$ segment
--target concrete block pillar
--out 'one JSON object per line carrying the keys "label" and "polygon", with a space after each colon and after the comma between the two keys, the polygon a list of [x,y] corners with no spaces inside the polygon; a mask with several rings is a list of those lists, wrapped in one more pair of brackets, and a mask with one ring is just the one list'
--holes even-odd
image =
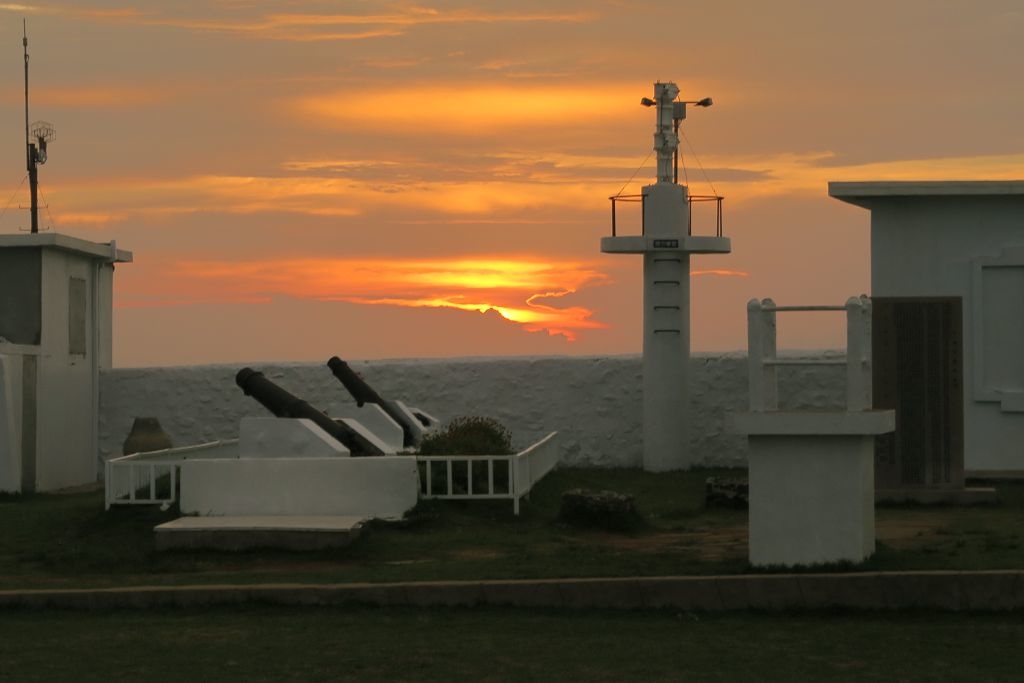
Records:
{"label": "concrete block pillar", "polygon": [[780,565],[809,565],[845,561],[859,563],[871,556],[875,550],[873,468],[873,437],[858,435],[820,435],[815,437],[768,436],[749,437],[749,560],[755,566]]}
{"label": "concrete block pillar", "polygon": [[687,466],[686,453],[689,440],[689,389],[688,368],[690,353],[689,314],[689,255],[681,252],[648,252],[644,257],[643,417],[644,423],[643,433],[644,443],[643,466],[646,471],[665,471]]}
{"label": "concrete block pillar", "polygon": [[[687,455],[689,440],[689,383],[688,379],[690,348],[690,255],[683,250],[644,252],[643,421],[643,466],[646,471],[666,471],[688,466]],[[686,187],[661,182],[645,188],[644,220],[645,232],[653,238],[683,239],[687,230]]]}
{"label": "concrete block pillar", "polygon": [[845,561],[859,563],[870,557],[874,550],[874,442],[876,435],[891,432],[895,426],[895,412],[867,410],[854,412],[752,412],[735,416],[737,430],[748,435],[749,527],[749,560],[755,566],[779,565],[784,566],[825,564]]}

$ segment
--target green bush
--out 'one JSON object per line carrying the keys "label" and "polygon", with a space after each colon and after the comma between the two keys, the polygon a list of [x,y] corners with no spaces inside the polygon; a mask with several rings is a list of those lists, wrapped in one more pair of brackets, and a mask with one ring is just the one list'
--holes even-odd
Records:
{"label": "green bush", "polygon": [[456,417],[443,430],[430,434],[423,439],[419,453],[425,455],[507,455],[512,453],[511,434],[507,428],[492,418],[473,416]]}

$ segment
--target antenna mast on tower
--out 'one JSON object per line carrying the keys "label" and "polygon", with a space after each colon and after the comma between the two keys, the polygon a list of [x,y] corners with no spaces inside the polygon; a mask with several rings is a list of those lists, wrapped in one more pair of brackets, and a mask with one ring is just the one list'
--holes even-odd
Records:
{"label": "antenna mast on tower", "polygon": [[30,126],[29,119],[28,75],[29,67],[29,60],[26,22],[23,18],[23,36],[25,83],[25,118],[26,140],[26,159],[29,178],[31,203],[30,207],[31,221],[31,233],[38,233],[38,166],[44,164],[47,159],[47,144],[55,139],[55,130],[51,123],[43,121],[37,121]]}

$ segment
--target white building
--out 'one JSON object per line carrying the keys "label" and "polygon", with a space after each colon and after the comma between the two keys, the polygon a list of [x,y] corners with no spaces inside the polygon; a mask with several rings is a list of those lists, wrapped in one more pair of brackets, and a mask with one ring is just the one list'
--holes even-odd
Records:
{"label": "white building", "polygon": [[[903,475],[924,479],[923,484],[938,483],[963,486],[963,472],[949,471],[949,457],[961,449],[966,470],[1024,470],[1024,181],[935,182],[832,182],[829,187],[830,196],[871,210],[871,293],[875,306],[875,407],[894,403],[897,411],[897,450],[906,447],[921,449],[922,460]],[[882,452],[878,466],[887,467]]]}
{"label": "white building", "polygon": [[114,262],[131,262],[132,254],[111,244],[96,243],[56,233],[0,235],[0,491],[15,492],[45,491],[94,482],[97,478],[98,374],[111,366],[112,287]]}

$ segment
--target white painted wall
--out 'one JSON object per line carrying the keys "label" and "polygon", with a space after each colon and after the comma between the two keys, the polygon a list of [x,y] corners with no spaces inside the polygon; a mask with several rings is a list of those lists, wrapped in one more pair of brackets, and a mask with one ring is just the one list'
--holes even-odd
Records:
{"label": "white painted wall", "polygon": [[[944,296],[963,297],[965,468],[975,470],[1024,469],[1024,378],[1021,374],[1024,337],[1024,258],[1015,269],[1009,263],[992,274],[1005,275],[1009,286],[979,288],[980,278],[976,278],[980,260],[997,259],[1008,251],[1024,247],[1024,196],[932,196],[871,198],[872,294],[876,296]],[[1004,402],[985,390],[981,374],[1009,382],[1004,388],[1011,400]],[[985,327],[1003,327],[1007,338],[979,353]],[[982,323],[982,300],[988,300],[984,315],[988,322]],[[1018,407],[1012,399],[1014,393],[1021,400]]]}
{"label": "white painted wall", "polygon": [[416,504],[418,497],[418,476],[415,458],[407,456],[216,460],[187,460],[181,464],[181,514],[224,516],[282,515],[354,515],[387,519],[399,519]]}
{"label": "white painted wall", "polygon": [[21,433],[22,415],[21,410],[22,388],[22,359],[20,355],[0,353],[0,492],[19,492],[21,484]]}
{"label": "white painted wall", "polygon": [[[421,407],[445,422],[462,415],[481,415],[495,418],[510,428],[517,451],[522,449],[557,430],[561,464],[606,467],[639,467],[641,463],[641,360],[639,356],[367,361],[350,363],[383,396]],[[270,413],[238,389],[233,378],[241,366],[213,365],[184,367],[116,369],[101,374],[100,454],[103,459],[118,455],[135,416],[157,416],[176,446],[237,437],[239,420],[246,415],[267,417]],[[695,354],[691,360],[690,376],[692,431],[691,452],[699,464],[738,466],[746,464],[746,438],[733,433],[728,414],[747,410],[747,362],[744,354]],[[845,381],[843,368],[799,366],[779,370],[780,406],[796,409],[826,408],[837,409],[843,405]],[[259,366],[267,377],[322,410],[334,403],[354,403],[324,363]]]}
{"label": "white painted wall", "polygon": [[[97,362],[93,324],[93,295],[96,285],[96,272],[93,258],[72,252],[54,249],[44,249],[42,255],[42,321],[40,362],[38,367],[37,392],[36,490],[46,491],[95,481],[95,424],[93,380],[93,363]],[[83,278],[86,284],[86,354],[69,354],[69,318],[69,281],[70,277]]]}
{"label": "white painted wall", "polygon": [[93,262],[97,272],[95,288],[95,329],[94,340],[96,347],[97,368],[102,369],[112,368],[113,324],[113,303],[112,299],[114,270],[114,264],[98,260]]}

